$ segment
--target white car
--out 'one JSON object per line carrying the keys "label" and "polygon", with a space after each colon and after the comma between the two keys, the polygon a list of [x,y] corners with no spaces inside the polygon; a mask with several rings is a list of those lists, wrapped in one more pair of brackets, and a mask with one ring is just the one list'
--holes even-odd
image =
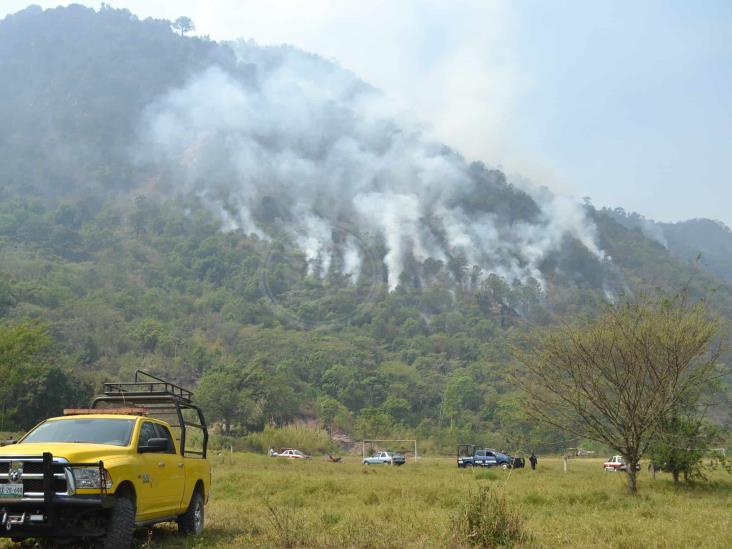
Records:
{"label": "white car", "polygon": [[[624,459],[621,455],[612,456],[612,457],[602,465],[605,472],[612,471],[618,472],[619,470],[624,472],[628,470],[627,464]],[[640,470],[640,464],[636,464],[636,470]]]}
{"label": "white car", "polygon": [[363,465],[384,464],[395,465],[399,466],[405,464],[405,458],[403,455],[386,451],[382,451],[375,453],[373,456],[363,459]]}
{"label": "white car", "polygon": [[310,457],[299,450],[295,449],[283,449],[278,453],[274,453],[272,457],[278,457],[292,459],[310,459]]}

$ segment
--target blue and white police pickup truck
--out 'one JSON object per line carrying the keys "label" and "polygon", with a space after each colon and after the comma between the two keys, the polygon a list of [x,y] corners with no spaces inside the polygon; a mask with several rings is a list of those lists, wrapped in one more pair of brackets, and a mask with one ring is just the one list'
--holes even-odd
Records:
{"label": "blue and white police pickup truck", "polygon": [[472,445],[459,445],[457,455],[457,465],[459,468],[472,467],[491,467],[498,466],[504,469],[524,467],[525,463],[523,458],[510,456],[501,452],[488,448],[483,448]]}

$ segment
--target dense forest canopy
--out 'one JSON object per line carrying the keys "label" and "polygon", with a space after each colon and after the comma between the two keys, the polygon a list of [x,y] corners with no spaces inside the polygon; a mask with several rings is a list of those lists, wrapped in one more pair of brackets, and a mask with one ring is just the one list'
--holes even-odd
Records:
{"label": "dense forest canopy", "polygon": [[[107,378],[127,378],[139,366],[196,388],[210,418],[226,433],[239,434],[310,418],[331,430],[359,436],[417,436],[444,446],[468,440],[550,449],[565,443],[562,435],[526,422],[521,403],[506,376],[512,367],[511,347],[528,331],[570,315],[593,315],[624,294],[644,289],[686,290],[696,299],[714,295],[714,305],[729,316],[732,298],[725,283],[731,273],[686,261],[697,241],[681,226],[663,244],[616,212],[575,205],[538,188],[517,189],[500,171],[465,159],[447,147],[428,142],[410,125],[367,109],[379,92],[330,62],[290,47],[261,47],[251,42],[223,44],[174,32],[169,21],[140,20],[126,10],[73,6],[44,11],[34,6],[0,21],[0,265],[0,368],[10,369],[2,418],[7,427],[22,428],[65,404],[80,403]],[[45,383],[63,388],[56,400],[39,403]],[[32,342],[19,355],[17,340]]]}

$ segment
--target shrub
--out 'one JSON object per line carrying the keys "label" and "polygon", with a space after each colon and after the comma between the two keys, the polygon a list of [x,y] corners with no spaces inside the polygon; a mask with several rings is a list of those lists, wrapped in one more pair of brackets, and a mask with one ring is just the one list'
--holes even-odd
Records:
{"label": "shrub", "polygon": [[308,454],[323,454],[335,451],[335,444],[331,439],[327,432],[321,429],[300,425],[290,425],[282,427],[274,427],[268,426],[261,432],[251,433],[240,439],[234,448],[262,453],[266,453],[270,447],[278,451],[284,447],[296,448]]}
{"label": "shrub", "polygon": [[272,539],[276,541],[276,545],[285,549],[308,545],[307,534],[302,517],[292,508],[288,506],[283,506],[275,507],[267,501],[265,503],[270,515],[269,526],[269,534]]}
{"label": "shrub", "polygon": [[503,494],[497,489],[486,487],[480,487],[478,493],[470,493],[462,511],[456,519],[454,531],[459,545],[465,544],[483,548],[506,547],[529,541],[529,535],[524,531],[523,520],[519,515],[510,505]]}

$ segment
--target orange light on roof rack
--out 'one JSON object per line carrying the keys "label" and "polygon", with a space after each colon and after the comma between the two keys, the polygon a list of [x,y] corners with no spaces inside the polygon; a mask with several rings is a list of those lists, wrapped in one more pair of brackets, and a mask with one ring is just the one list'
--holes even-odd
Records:
{"label": "orange light on roof rack", "polygon": [[63,411],[64,415],[97,415],[101,414],[124,415],[134,415],[147,416],[149,411],[145,408],[135,407],[129,407],[125,408],[68,408]]}

